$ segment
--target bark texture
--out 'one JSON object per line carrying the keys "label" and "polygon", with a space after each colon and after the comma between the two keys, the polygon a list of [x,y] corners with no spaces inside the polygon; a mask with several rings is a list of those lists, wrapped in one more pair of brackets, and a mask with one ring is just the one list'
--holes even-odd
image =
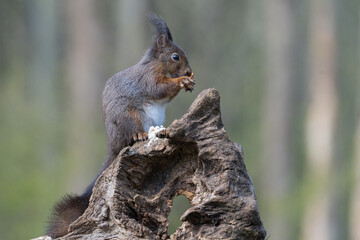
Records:
{"label": "bark texture", "polygon": [[[266,232],[261,221],[257,206],[254,187],[246,170],[240,145],[230,141],[222,123],[220,111],[220,98],[218,92],[214,89],[203,90],[183,117],[175,121],[165,130],[157,134],[159,138],[151,141],[139,142],[123,149],[114,163],[100,176],[95,185],[89,206],[85,213],[70,226],[70,233],[61,239],[265,239]],[[182,193],[191,201],[192,207],[185,212],[181,218],[183,223],[172,236],[168,236],[167,231],[168,222],[166,217],[169,215],[173,199]]]}

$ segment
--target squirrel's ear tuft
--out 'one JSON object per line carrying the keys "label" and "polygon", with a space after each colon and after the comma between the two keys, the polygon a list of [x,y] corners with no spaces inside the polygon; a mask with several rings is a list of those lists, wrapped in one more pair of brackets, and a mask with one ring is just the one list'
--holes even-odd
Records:
{"label": "squirrel's ear tuft", "polygon": [[[156,14],[153,13],[148,15],[149,19],[155,28],[156,30],[156,41],[157,41],[161,38],[166,38],[163,40],[167,41],[171,41],[173,40],[169,29],[167,25],[163,19],[156,15]],[[160,36],[163,35],[163,37]]]}

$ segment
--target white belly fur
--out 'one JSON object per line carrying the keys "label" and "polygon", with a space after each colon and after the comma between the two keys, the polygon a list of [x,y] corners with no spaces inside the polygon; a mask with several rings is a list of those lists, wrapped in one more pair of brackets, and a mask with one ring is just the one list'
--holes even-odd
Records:
{"label": "white belly fur", "polygon": [[143,123],[145,131],[149,132],[148,131],[151,126],[160,126],[164,124],[165,118],[165,111],[167,103],[169,102],[168,98],[160,100],[147,102],[144,106],[144,109],[146,114],[150,121],[147,121]]}

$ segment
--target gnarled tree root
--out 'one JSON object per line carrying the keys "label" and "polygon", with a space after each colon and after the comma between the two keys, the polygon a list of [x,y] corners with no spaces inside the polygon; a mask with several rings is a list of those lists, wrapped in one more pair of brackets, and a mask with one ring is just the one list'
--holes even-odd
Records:
{"label": "gnarled tree root", "polygon": [[[208,89],[201,92],[186,114],[163,131],[158,133],[159,138],[151,141],[139,142],[129,147],[124,148],[114,162],[98,179],[94,188],[89,206],[83,215],[69,226],[70,233],[61,239],[242,239],[265,239],[266,232],[261,221],[257,206],[254,188],[245,166],[240,145],[230,141],[222,123],[220,109],[220,98],[218,92],[214,89]],[[181,194],[185,195],[191,202],[192,207],[185,212],[181,218],[183,223],[172,236],[168,236],[167,231],[168,223],[167,219],[174,197]]]}

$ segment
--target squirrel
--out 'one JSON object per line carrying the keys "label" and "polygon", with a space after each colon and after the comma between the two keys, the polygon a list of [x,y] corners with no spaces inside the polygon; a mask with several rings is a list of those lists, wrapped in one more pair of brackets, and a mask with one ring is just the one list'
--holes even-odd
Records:
{"label": "squirrel", "polygon": [[168,27],[164,20],[153,13],[149,18],[156,30],[156,33],[151,46],[142,58],[136,65],[117,73],[107,81],[103,93],[102,103],[107,139],[107,156],[98,175],[87,188],[81,196],[67,195],[59,202],[55,205],[52,218],[47,231],[47,235],[53,238],[61,237],[67,234],[69,225],[84,213],[88,206],[90,197],[94,186],[97,179],[103,171],[109,167],[123,148],[137,141],[143,141],[147,139],[148,131],[151,126],[158,126],[163,125],[165,118],[165,110],[166,106],[179,92],[183,87],[187,91],[192,91],[195,84],[192,70],[189,65],[185,52],[173,41],[172,36]]}

